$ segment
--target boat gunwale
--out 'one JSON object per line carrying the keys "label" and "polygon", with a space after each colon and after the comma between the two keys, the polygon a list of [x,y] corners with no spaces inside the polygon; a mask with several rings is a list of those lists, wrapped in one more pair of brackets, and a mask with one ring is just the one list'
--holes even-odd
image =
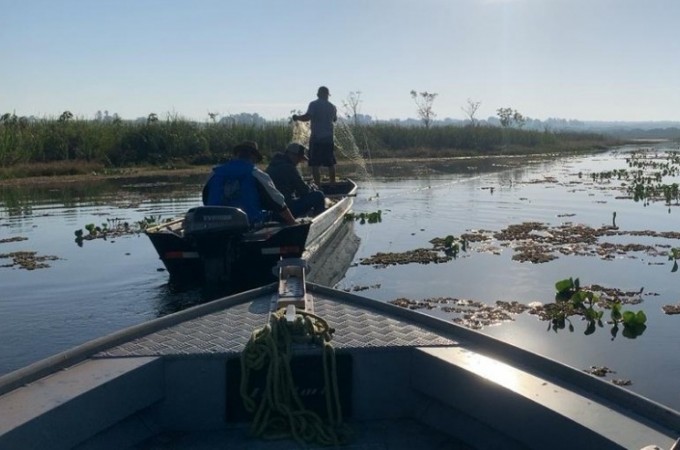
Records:
{"label": "boat gunwale", "polygon": [[[331,301],[343,302],[403,319],[411,324],[423,326],[459,342],[458,346],[540,375],[547,380],[566,389],[587,392],[601,400],[645,419],[655,428],[664,427],[677,433],[680,429],[680,412],[634,392],[604,381],[568,365],[492,337],[485,334],[419,311],[414,311],[391,304],[313,283],[307,282],[307,293],[330,297]],[[251,290],[218,299],[171,314],[132,326],[90,341],[44,359],[0,377],[0,396],[56,372],[84,361],[102,351],[175,325],[251,301],[262,296],[275,294],[279,284],[275,282]]]}
{"label": "boat gunwale", "polygon": [[276,293],[276,283],[271,283],[257,288],[221,298],[161,317],[140,323],[91,340],[67,350],[35,362],[25,367],[4,375],[0,376],[0,396],[21,386],[86,360],[97,353],[104,350],[178,324],[187,321],[243,303],[265,294]]}
{"label": "boat gunwale", "polygon": [[458,346],[497,360],[526,370],[531,373],[540,373],[542,377],[555,384],[570,390],[581,390],[620,407],[625,407],[628,411],[638,415],[652,422],[653,427],[663,426],[680,434],[680,412],[672,408],[617,385],[603,381],[592,375],[566,364],[466,327],[428,314],[350,293],[308,282],[308,292],[317,292],[323,295],[332,295],[336,301],[344,301],[402,318],[418,325],[423,325],[458,341]]}
{"label": "boat gunwale", "polygon": [[[356,194],[358,187],[352,180],[347,181],[355,186],[347,193],[341,195],[339,200],[333,205],[322,213],[312,218],[312,222],[310,228],[310,232],[305,243],[305,252],[309,252],[309,248],[315,246],[320,248],[327,241],[333,236],[339,227],[345,220],[345,215],[351,208],[353,204],[353,198]],[[315,228],[318,228],[318,224],[324,222],[328,216],[336,211],[340,211],[339,215],[333,219],[331,223],[320,232],[316,233]]]}
{"label": "boat gunwale", "polygon": [[[348,197],[354,197],[359,186],[351,179],[347,178],[337,183],[338,184],[347,184],[353,187],[346,193],[326,195],[329,198],[339,198],[339,200],[319,215],[307,218],[312,222],[319,218],[323,217],[329,211],[333,210],[335,206],[339,204]],[[170,221],[152,226],[144,230],[144,233],[148,235],[166,232],[171,232],[176,234],[176,230],[171,228],[184,221],[184,217],[176,217]],[[278,222],[266,222],[264,225],[253,230],[245,233],[246,234],[257,232],[267,228],[277,229],[287,227],[283,224],[275,225]]]}
{"label": "boat gunwale", "polygon": [[[276,222],[265,222],[263,225],[244,232],[241,237],[242,242],[256,242],[265,241],[283,229],[291,226]],[[162,234],[171,234],[182,240],[183,236],[183,225],[184,217],[178,217],[169,222],[148,227],[144,232],[149,238],[155,247],[154,235]],[[339,208],[347,198],[356,196],[358,185],[352,180],[348,178],[339,182],[338,184],[346,183],[352,187],[347,193],[339,194],[332,194],[327,197],[332,198],[339,198],[339,200],[319,215],[311,217],[302,217],[302,219],[307,220],[311,226],[323,219],[331,212]],[[179,229],[176,228],[179,223]]]}

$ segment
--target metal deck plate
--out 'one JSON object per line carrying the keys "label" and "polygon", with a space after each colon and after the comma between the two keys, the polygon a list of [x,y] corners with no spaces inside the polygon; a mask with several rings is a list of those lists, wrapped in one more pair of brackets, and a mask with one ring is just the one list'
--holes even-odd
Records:
{"label": "metal deck plate", "polygon": [[[267,324],[271,295],[257,297],[253,302],[238,305],[166,328],[99,353],[95,357],[109,357],[183,355],[221,355],[241,352],[253,331]],[[336,349],[351,348],[360,348],[365,349],[376,348],[414,346],[439,346],[456,345],[455,341],[424,328],[387,315],[383,312],[376,312],[339,301],[326,299],[315,293],[314,298],[315,313],[326,320],[335,330],[332,343]]]}

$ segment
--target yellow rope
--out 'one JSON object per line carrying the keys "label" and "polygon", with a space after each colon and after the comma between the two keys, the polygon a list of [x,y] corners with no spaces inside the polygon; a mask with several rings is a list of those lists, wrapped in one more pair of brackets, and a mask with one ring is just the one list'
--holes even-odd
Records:
{"label": "yellow rope", "polygon": [[[342,422],[342,412],[339,397],[335,351],[330,341],[334,331],[323,318],[305,311],[297,311],[295,320],[290,324],[285,318],[285,309],[280,309],[271,316],[270,323],[253,332],[241,356],[241,378],[240,393],[247,411],[254,414],[250,432],[255,436],[271,439],[291,437],[302,444],[314,442],[323,445],[338,445],[346,439],[347,431]],[[325,423],[316,413],[305,408],[295,387],[290,365],[292,357],[291,348],[292,343],[312,343],[322,345],[322,357],[324,373],[324,387],[328,419]],[[249,391],[251,373],[267,369],[265,387],[261,400],[258,405]]]}

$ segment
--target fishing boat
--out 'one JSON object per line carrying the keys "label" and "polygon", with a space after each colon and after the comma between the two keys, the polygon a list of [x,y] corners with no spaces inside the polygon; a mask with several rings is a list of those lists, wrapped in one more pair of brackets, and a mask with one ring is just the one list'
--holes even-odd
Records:
{"label": "fishing boat", "polygon": [[357,449],[678,449],[680,432],[680,412],[586,373],[439,318],[306,281],[304,264],[297,258],[278,265],[278,281],[141,324],[90,342],[0,378],[0,449],[105,449],[226,448],[287,449],[326,446]]}
{"label": "fishing boat", "polygon": [[333,183],[323,183],[319,188],[324,192],[328,206],[324,212],[315,216],[300,218],[298,224],[289,227],[279,222],[249,223],[247,216],[241,209],[221,206],[202,206],[191,208],[183,217],[148,228],[145,232],[154,246],[169,275],[172,284],[181,286],[207,283],[228,286],[235,292],[275,281],[277,274],[269,270],[282,258],[304,257],[308,261],[318,260],[329,242],[342,226],[345,214],[351,210],[358,186],[354,181],[348,179]]}

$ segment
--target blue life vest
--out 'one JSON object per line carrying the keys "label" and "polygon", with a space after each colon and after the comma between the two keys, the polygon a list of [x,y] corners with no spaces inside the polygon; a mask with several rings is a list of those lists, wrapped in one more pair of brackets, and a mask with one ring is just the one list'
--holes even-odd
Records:
{"label": "blue life vest", "polygon": [[206,206],[228,206],[240,208],[247,214],[250,223],[266,221],[266,212],[262,209],[255,177],[252,174],[255,164],[239,159],[235,159],[214,168],[213,172],[204,189],[203,201]]}

